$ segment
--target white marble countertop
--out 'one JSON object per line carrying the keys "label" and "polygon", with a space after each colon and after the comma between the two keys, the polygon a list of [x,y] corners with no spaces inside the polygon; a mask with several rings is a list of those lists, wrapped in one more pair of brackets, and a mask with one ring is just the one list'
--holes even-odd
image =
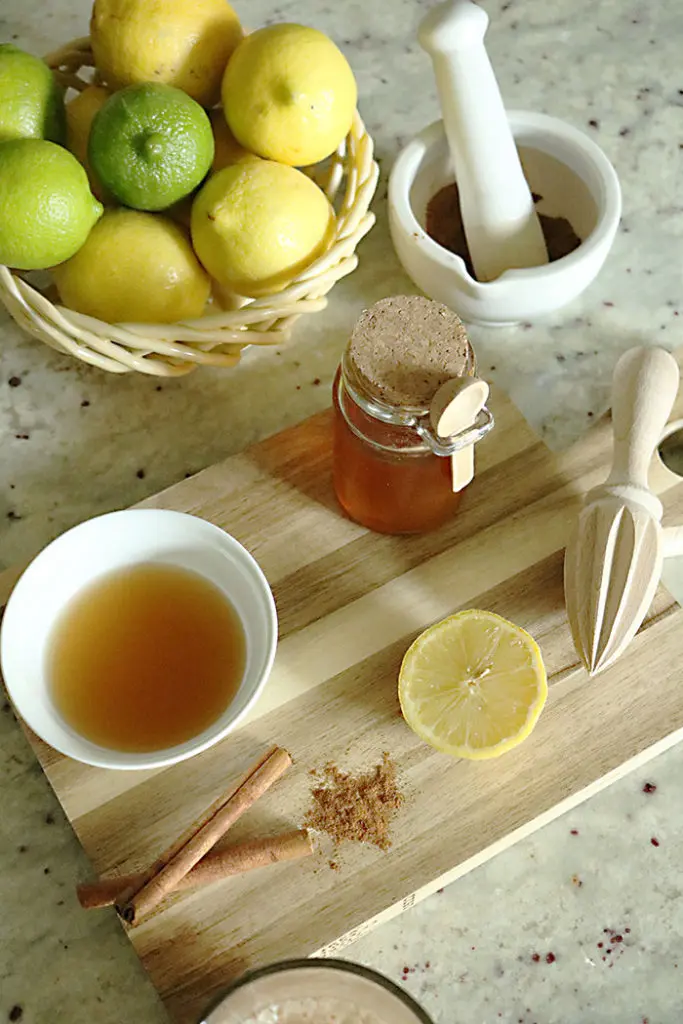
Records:
{"label": "white marble countertop", "polygon": [[[267,19],[308,22],[330,33],[344,48],[358,77],[363,114],[374,136],[383,174],[375,205],[379,224],[362,246],[360,269],[335,289],[328,310],[301,323],[285,352],[252,352],[231,372],[201,372],[169,384],[139,377],[117,379],[76,364],[27,338],[0,312],[0,567],[24,558],[68,526],[95,513],[127,505],[328,404],[330,382],[342,347],[358,311],[379,297],[412,289],[396,263],[386,229],[386,173],[407,137],[438,115],[429,63],[415,42],[415,28],[427,5],[414,0],[333,3],[329,0],[235,0],[239,12],[254,27]],[[673,751],[354,945],[344,954],[382,970],[416,995],[439,1024],[679,1024],[683,1017],[683,909],[680,852],[683,835],[683,749]],[[472,333],[484,373],[506,389],[552,445],[568,444],[605,408],[611,369],[619,352],[635,343],[679,344],[680,263],[683,203],[677,189],[683,157],[683,74],[680,57],[683,11],[677,0],[646,4],[630,1],[486,0],[493,22],[487,40],[508,106],[548,111],[592,132],[617,167],[624,193],[624,218],[615,246],[601,277],[579,301],[542,326]],[[6,704],[0,709],[0,1021],[156,1024],[166,1016],[112,913],[84,915],[74,900],[74,883],[87,875],[88,865]],[[5,0],[0,11],[0,37],[39,54],[87,31],[90,0]]]}

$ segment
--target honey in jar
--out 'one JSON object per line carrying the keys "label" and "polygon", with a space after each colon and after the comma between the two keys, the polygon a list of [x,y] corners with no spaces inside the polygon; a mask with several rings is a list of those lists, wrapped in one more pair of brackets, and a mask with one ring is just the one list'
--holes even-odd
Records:
{"label": "honey in jar", "polygon": [[[450,456],[462,446],[462,438],[438,438],[430,422],[430,404],[441,386],[456,377],[476,376],[476,358],[462,322],[448,307],[419,296],[398,296],[381,300],[362,314],[353,331],[333,384],[334,424],[333,480],[337,498],[349,517],[372,530],[390,534],[422,533],[444,524],[456,513],[463,491],[454,489]],[[488,411],[475,437],[482,436],[493,423]]]}

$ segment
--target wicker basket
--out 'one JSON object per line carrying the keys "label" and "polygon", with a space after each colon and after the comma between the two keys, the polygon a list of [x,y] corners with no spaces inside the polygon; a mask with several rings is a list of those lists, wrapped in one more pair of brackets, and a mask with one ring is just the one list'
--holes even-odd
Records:
{"label": "wicker basket", "polygon": [[[378,167],[373,158],[373,142],[357,112],[350,132],[334,156],[311,173],[337,210],[336,234],[329,249],[279,293],[251,300],[234,295],[229,312],[216,305],[203,317],[170,325],[131,323],[112,325],[52,303],[53,287],[41,288],[4,266],[0,266],[0,297],[14,320],[30,334],[54,348],[94,366],[114,373],[139,372],[164,377],[184,375],[200,365],[226,367],[234,365],[247,345],[277,345],[285,342],[297,317],[326,308],[326,296],[336,281],[352,272],[357,266],[356,246],[376,220],[368,210],[378,181]],[[45,58],[61,85],[81,92],[93,79],[93,61],[89,38],[77,39]]]}

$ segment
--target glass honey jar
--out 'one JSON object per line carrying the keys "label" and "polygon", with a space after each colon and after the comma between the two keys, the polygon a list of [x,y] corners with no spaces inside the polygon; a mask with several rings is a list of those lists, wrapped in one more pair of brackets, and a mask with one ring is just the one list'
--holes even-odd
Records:
{"label": "glass honey jar", "polygon": [[486,408],[466,430],[445,438],[438,436],[430,419],[430,404],[441,386],[454,378],[476,376],[476,356],[460,319],[445,306],[419,296],[400,296],[382,300],[363,313],[352,334],[333,383],[334,426],[333,481],[339,503],[350,518],[374,531],[391,534],[423,533],[446,523],[458,509],[464,491],[454,488],[451,456],[486,435],[494,420]]}

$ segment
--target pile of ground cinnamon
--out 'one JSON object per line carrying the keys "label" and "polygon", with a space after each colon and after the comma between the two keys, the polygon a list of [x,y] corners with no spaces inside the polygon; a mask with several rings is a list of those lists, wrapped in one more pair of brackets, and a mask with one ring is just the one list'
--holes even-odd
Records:
{"label": "pile of ground cinnamon", "polygon": [[[428,235],[444,248],[462,257],[471,276],[476,279],[462,221],[457,185],[453,183],[442,188],[428,203],[426,217],[426,230]],[[554,217],[539,213],[539,219],[548,250],[549,261],[553,262],[564,257],[579,247],[581,241],[568,220],[563,217]],[[534,202],[542,202],[542,196],[533,194]]]}
{"label": "pile of ground cinnamon", "polygon": [[327,833],[337,844],[345,840],[374,844],[384,851],[391,846],[390,825],[397,811],[403,803],[403,798],[397,784],[395,765],[386,751],[381,762],[369,772],[357,775],[342,772],[335,764],[328,763],[323,770],[324,785],[312,789],[313,806],[306,817],[306,823],[309,828]]}

